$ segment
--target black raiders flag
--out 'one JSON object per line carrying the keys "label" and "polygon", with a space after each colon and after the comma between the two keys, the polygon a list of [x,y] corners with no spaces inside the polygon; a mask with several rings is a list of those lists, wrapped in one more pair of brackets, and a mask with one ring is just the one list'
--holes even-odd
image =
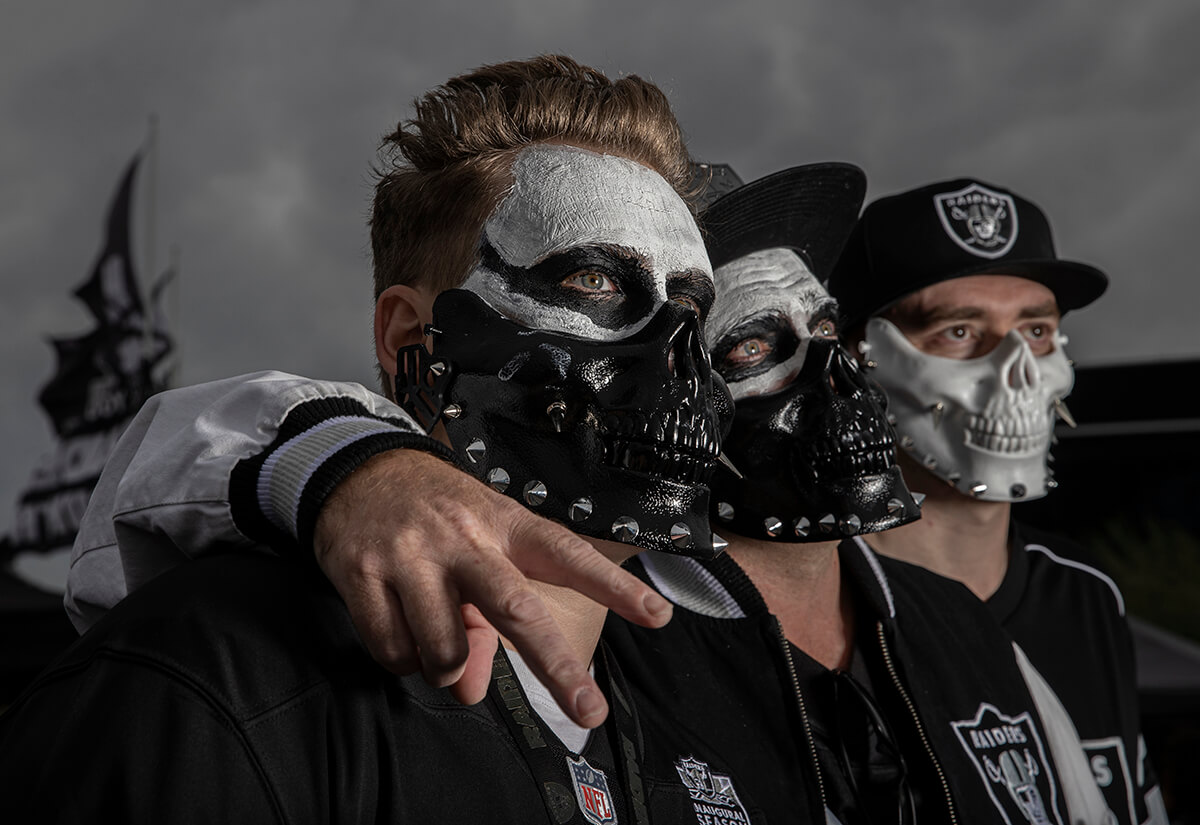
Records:
{"label": "black raiders flag", "polygon": [[51,339],[57,358],[57,371],[38,395],[38,401],[50,418],[59,441],[53,453],[44,457],[19,500],[12,534],[0,540],[0,562],[19,552],[44,552],[72,544],[78,525],[108,455],[130,419],[149,396],[166,387],[162,369],[174,346],[155,308],[172,271],[160,277],[151,292],[151,318],[141,296],[131,254],[131,214],[134,183],[142,153],[137,154],[126,169],[108,211],[105,241],[88,278],[74,293],[87,306],[96,322],[95,328],[80,337]]}

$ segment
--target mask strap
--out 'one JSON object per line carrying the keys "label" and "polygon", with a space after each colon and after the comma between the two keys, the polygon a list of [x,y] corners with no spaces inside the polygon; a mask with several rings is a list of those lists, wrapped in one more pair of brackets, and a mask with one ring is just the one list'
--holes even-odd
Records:
{"label": "mask strap", "polygon": [[394,380],[394,394],[397,402],[426,432],[430,432],[443,415],[446,407],[445,401],[453,373],[452,365],[445,360],[431,355],[422,343],[400,348],[397,353],[397,373]]}

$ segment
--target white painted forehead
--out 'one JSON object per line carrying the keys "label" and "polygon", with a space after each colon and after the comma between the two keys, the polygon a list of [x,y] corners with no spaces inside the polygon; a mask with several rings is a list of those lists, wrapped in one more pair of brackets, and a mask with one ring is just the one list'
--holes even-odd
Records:
{"label": "white painted forehead", "polygon": [[583,245],[605,244],[629,248],[644,256],[652,272],[661,275],[690,271],[712,276],[701,234],[685,202],[659,174],[633,161],[566,145],[536,144],[520,151],[512,165],[513,186],[484,225],[489,241],[508,263],[525,267],[535,264],[551,255]]}
{"label": "white painted forehead", "polygon": [[752,318],[769,312],[793,318],[805,318],[830,299],[828,293],[795,252],[785,248],[773,248],[752,253],[718,267],[714,272],[714,282],[718,298],[707,320],[708,340],[714,343],[741,324]]}

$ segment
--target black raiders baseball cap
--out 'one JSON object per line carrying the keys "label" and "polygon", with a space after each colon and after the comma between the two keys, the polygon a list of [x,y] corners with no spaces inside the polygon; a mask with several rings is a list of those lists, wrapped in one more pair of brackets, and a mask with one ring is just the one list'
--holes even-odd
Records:
{"label": "black raiders baseball cap", "polygon": [[727,165],[693,164],[694,180],[705,188],[699,199],[704,204],[698,218],[713,269],[756,251],[781,247],[796,251],[819,281],[827,278],[854,225],[865,194],[867,178],[859,167],[847,163],[827,162],[792,167],[745,184]]}
{"label": "black raiders baseball cap", "polygon": [[976,274],[1014,275],[1039,282],[1054,292],[1061,313],[1088,305],[1105,291],[1109,279],[1097,267],[1057,258],[1048,218],[1038,206],[1011,191],[976,180],[963,178],[930,185],[873,201],[863,212],[829,278],[828,290],[839,301],[845,326],[852,327],[912,293],[936,283]]}

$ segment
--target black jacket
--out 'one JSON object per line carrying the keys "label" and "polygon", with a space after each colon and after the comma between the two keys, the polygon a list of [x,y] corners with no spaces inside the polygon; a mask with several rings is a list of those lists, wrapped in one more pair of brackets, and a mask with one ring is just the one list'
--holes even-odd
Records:
{"label": "black jacket", "polygon": [[[544,725],[539,732],[552,774],[535,777],[502,713],[503,701],[462,707],[445,690],[429,688],[419,676],[398,678],[374,664],[357,638],[341,600],[315,571],[273,557],[245,552],[202,559],[165,574],[124,600],[53,664],[0,719],[0,794],[4,822],[247,823],[551,823],[540,785],[547,780],[567,816],[553,822],[581,822],[566,761],[573,756]],[[605,680],[614,710],[605,726],[592,734],[582,756],[607,776],[610,805],[618,823],[636,823],[631,796],[643,796],[655,824],[696,822],[690,791],[673,760],[651,755],[655,743],[643,735],[642,715],[658,711],[630,706],[616,662],[612,681]],[[696,749],[688,780],[700,785],[709,750]],[[630,725],[620,728],[617,707],[631,708]],[[638,767],[636,783],[623,768],[631,756]],[[657,731],[671,726],[660,718],[650,725]],[[521,723],[540,721],[527,713]]]}
{"label": "black jacket", "polygon": [[[1036,808],[1039,802],[1048,822],[1068,823],[1060,780],[1039,715],[1014,656],[1012,644],[984,605],[960,584],[846,542],[840,548],[842,566],[860,601],[859,623],[875,641],[869,656],[885,666],[875,690],[904,734],[908,764],[927,788],[922,821],[1025,823],[1021,800]],[[621,662],[638,705],[671,708],[678,723],[673,731],[660,733],[658,753],[703,748],[727,759],[711,767],[729,777],[746,807],[767,822],[822,821],[822,795],[802,697],[794,681],[794,662],[779,625],[744,572],[728,556],[709,562],[644,554],[632,563],[633,570],[677,604],[672,621],[662,630],[650,631],[610,619],[604,636]],[[1031,776],[1037,788],[1021,788],[1020,776]]]}
{"label": "black jacket", "polygon": [[986,603],[1054,690],[1074,722],[1093,771],[1108,804],[1122,825],[1133,825],[1146,821],[1150,810],[1161,804],[1154,774],[1144,756],[1140,733],[1134,648],[1123,599],[1115,583],[1093,565],[1085,550],[1069,541],[1020,525],[1014,525],[1009,565],[999,589]]}

